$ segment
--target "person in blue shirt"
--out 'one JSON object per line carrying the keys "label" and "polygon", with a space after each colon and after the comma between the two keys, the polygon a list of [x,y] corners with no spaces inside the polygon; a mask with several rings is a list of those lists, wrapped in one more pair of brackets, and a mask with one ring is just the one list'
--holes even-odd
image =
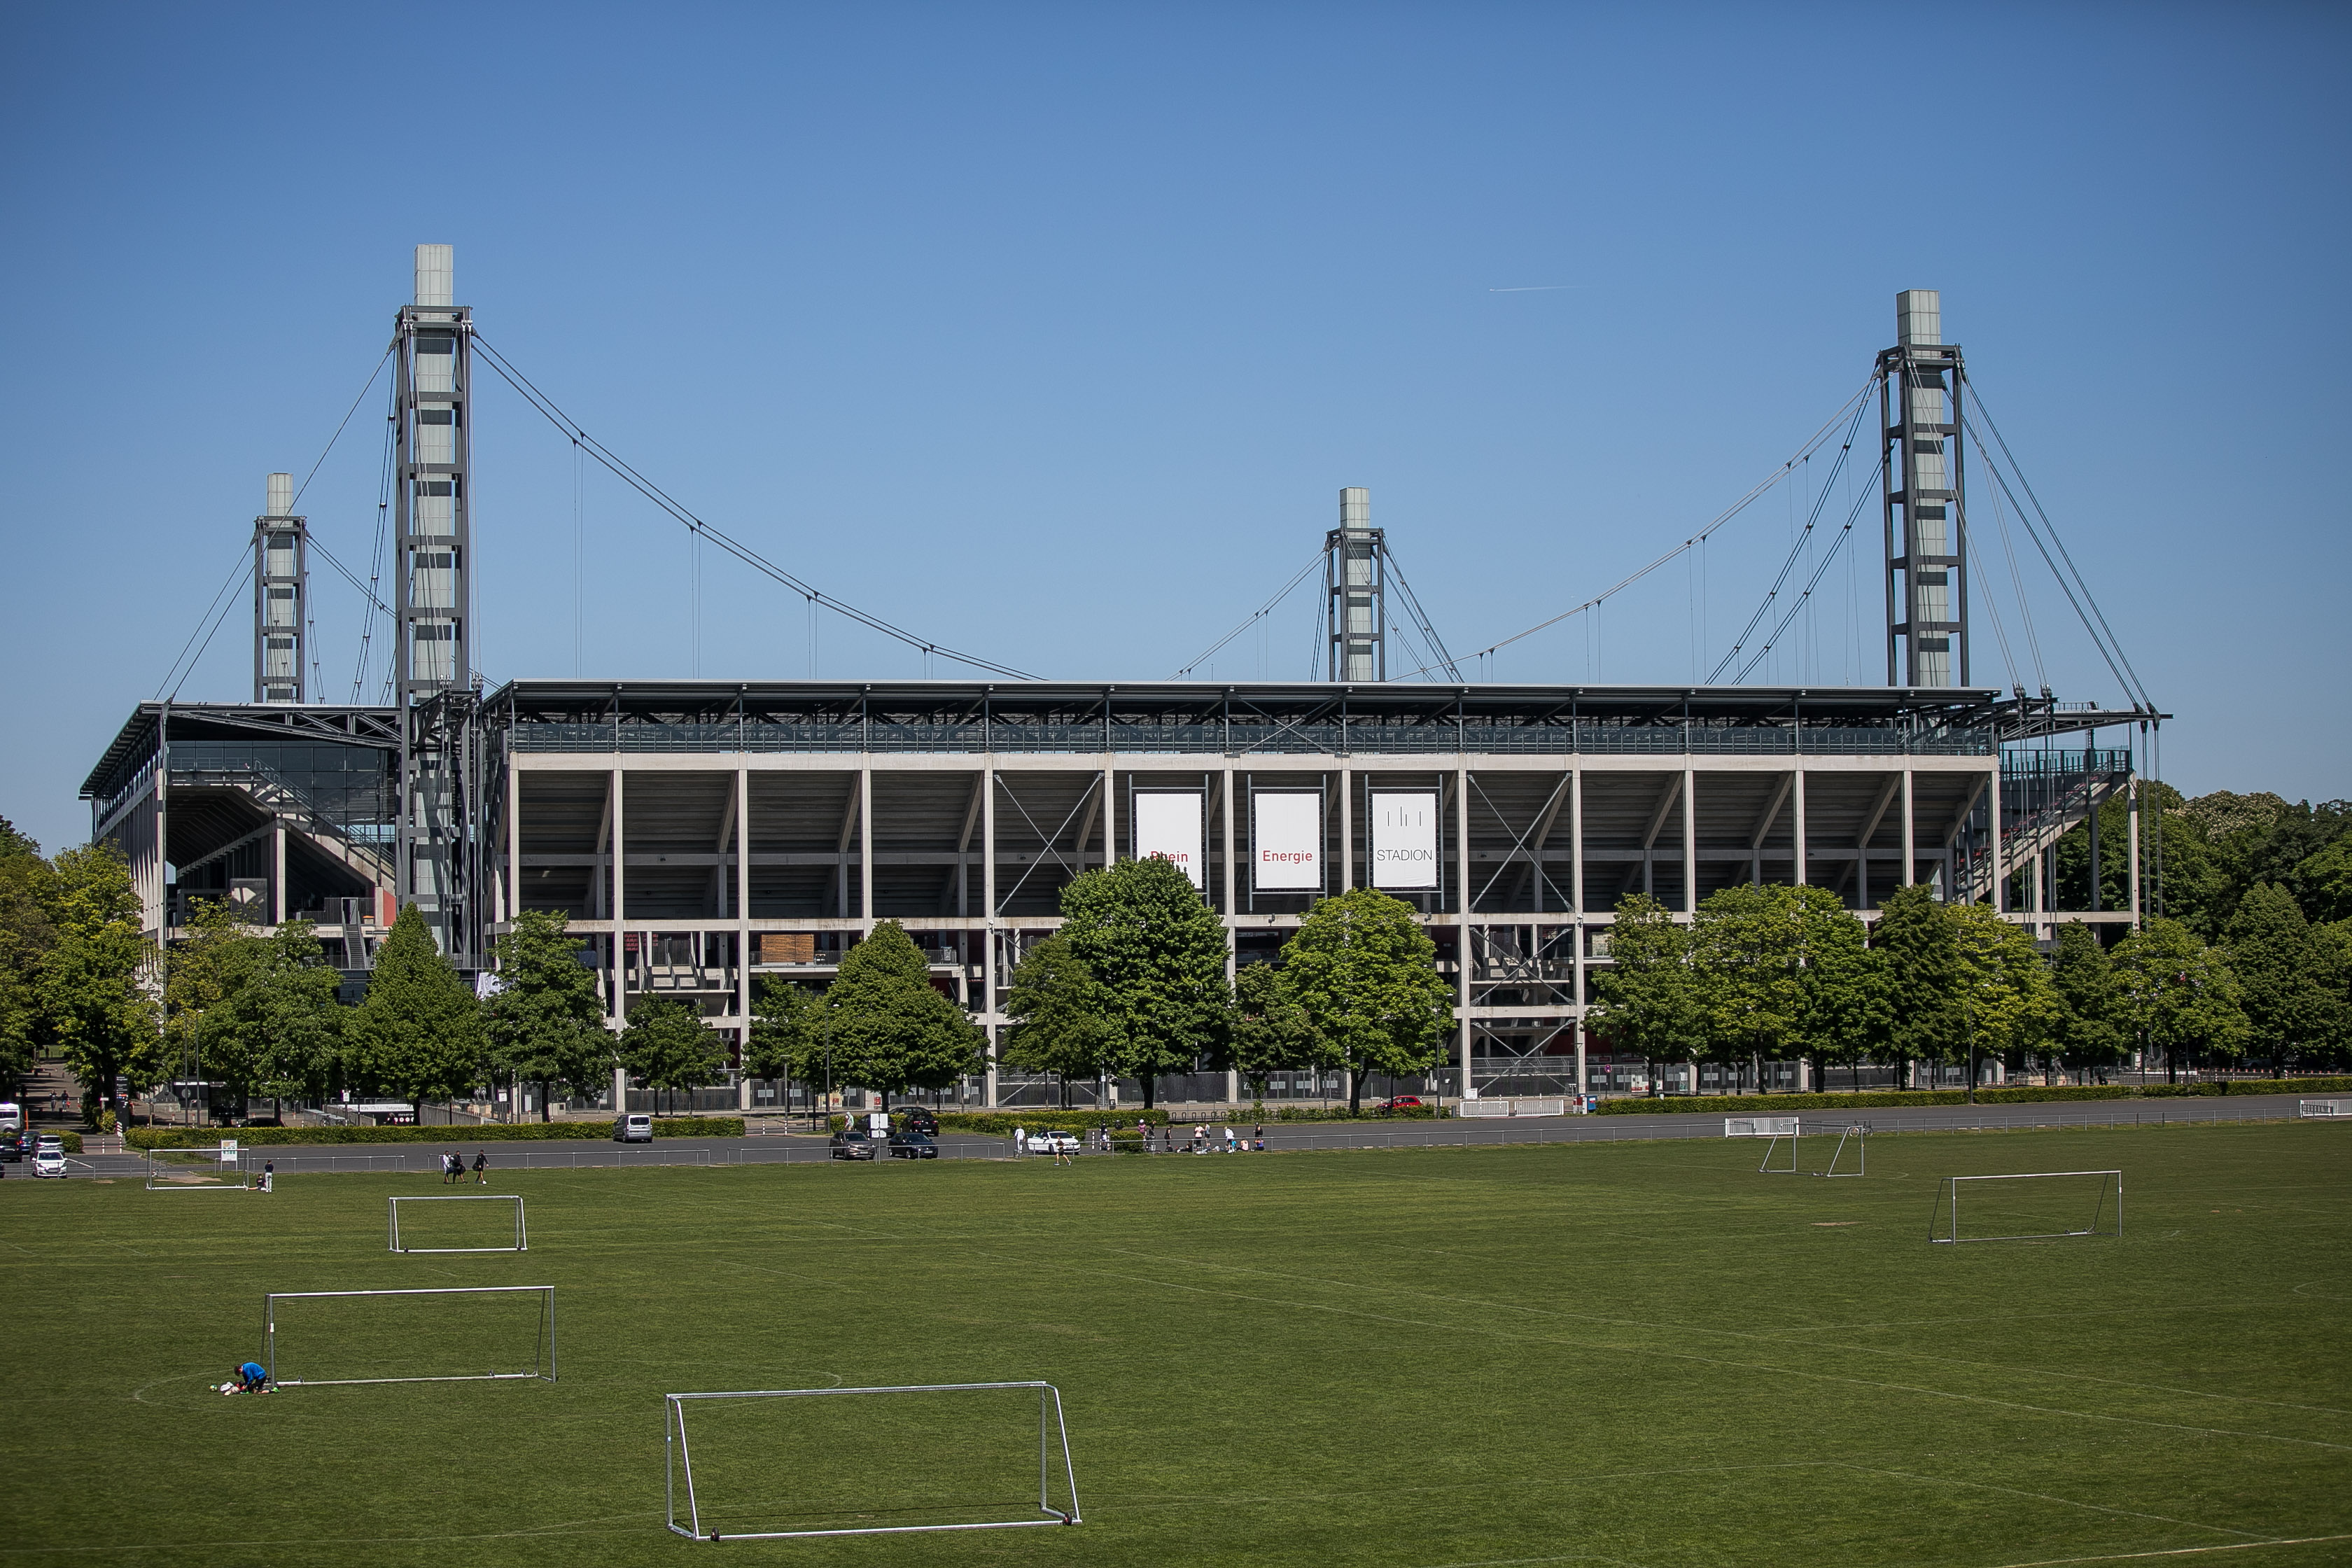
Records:
{"label": "person in blue shirt", "polygon": [[236,1371],[243,1392],[255,1393],[263,1391],[269,1376],[267,1370],[257,1363],[247,1361]]}

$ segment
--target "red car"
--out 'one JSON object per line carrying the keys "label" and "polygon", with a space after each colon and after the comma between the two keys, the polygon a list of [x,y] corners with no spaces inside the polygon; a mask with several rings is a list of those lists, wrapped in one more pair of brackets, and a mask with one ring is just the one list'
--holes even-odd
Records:
{"label": "red car", "polygon": [[1427,1109],[1423,1100],[1415,1096],[1396,1096],[1383,1101],[1380,1109],[1386,1110],[1393,1110],[1408,1109]]}

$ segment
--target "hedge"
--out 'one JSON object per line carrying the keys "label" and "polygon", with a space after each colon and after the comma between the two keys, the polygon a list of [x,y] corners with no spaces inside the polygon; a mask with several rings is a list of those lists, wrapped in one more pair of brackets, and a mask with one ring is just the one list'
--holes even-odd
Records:
{"label": "hedge", "polygon": [[1274,1120],[1286,1122],[1309,1122],[1359,1121],[1427,1120],[1454,1114],[1451,1110],[1441,1110],[1427,1106],[1391,1110],[1367,1107],[1352,1111],[1344,1107],[1302,1106],[1285,1106],[1275,1109]]}
{"label": "hedge", "polygon": [[[1026,1131],[1056,1130],[1081,1132],[1103,1127],[1132,1129],[1139,1119],[1159,1127],[1166,1125],[1170,1118],[1164,1109],[1120,1110],[1038,1109],[1033,1110],[934,1111],[941,1132],[965,1132],[1010,1136],[1016,1126]],[[835,1131],[845,1129],[854,1120],[864,1127],[866,1112],[853,1116],[837,1113],[830,1119]],[[901,1108],[894,1116],[912,1108]]]}
{"label": "hedge", "polygon": [[[1955,1106],[1971,1103],[1965,1089],[1920,1091],[1874,1091],[1737,1096],[1674,1096],[1662,1099],[1627,1098],[1606,1100],[1595,1108],[1600,1114],[1651,1114],[1665,1112],[1741,1113],[1922,1106]],[[1974,1104],[2099,1101],[2130,1099],[2260,1093],[2329,1093],[2352,1091],[2352,1078],[2274,1080],[2231,1080],[2177,1085],[2035,1086],[1979,1088]]]}
{"label": "hedge", "polygon": [[[127,1147],[137,1149],[212,1147],[224,1138],[234,1138],[241,1146],[397,1143],[478,1143],[493,1142],[611,1140],[614,1122],[575,1121],[450,1126],[290,1127],[224,1129],[163,1128],[131,1129],[124,1134]],[[740,1117],[656,1117],[652,1125],[656,1137],[740,1137],[746,1129]]]}

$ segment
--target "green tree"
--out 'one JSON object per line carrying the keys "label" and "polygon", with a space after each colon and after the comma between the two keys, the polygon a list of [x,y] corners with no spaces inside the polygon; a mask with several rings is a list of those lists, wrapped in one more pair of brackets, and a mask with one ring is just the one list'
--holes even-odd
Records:
{"label": "green tree", "polygon": [[100,1100],[112,1096],[118,1077],[141,1084],[159,1081],[164,1068],[153,1003],[142,981],[152,972],[156,954],[142,932],[141,908],[124,860],[110,846],[89,846],[62,852],[53,859],[46,885],[47,913],[56,939],[40,963],[37,992],[41,1043],[58,1048],[84,1088],[84,1116],[94,1120]]}
{"label": "green tree", "polygon": [[911,1089],[943,1089],[982,1065],[986,1037],[956,1004],[931,984],[927,962],[898,921],[885,921],[845,955],[837,975],[824,994],[835,1080],[879,1092],[887,1110],[889,1095]]}
{"label": "green tree", "polygon": [[1937,901],[1927,885],[1900,887],[1885,900],[1872,944],[1883,956],[1892,1022],[1887,1041],[1900,1069],[1916,1058],[1941,1064],[1965,1049],[1967,1025],[1961,1004],[1960,954],[1951,905]]}
{"label": "green tree", "polygon": [[2089,927],[2082,921],[2071,921],[2059,926],[2050,973],[2058,1011],[2051,1031],[2051,1043],[2064,1065],[2083,1071],[2114,1065],[2128,1044],[2119,1020],[2120,1003],[2110,957]]}
{"label": "green tree", "polygon": [[1453,1009],[1452,991],[1435,967],[1434,946],[1409,904],[1378,889],[1355,889],[1315,903],[1284,949],[1282,985],[1312,1028],[1313,1052],[1318,1061],[1347,1072],[1350,1111],[1360,1109],[1363,1083],[1374,1072],[1394,1077],[1423,1073],[1443,1065]]}
{"label": "green tree", "polygon": [[298,919],[280,925],[273,935],[257,942],[258,956],[238,988],[209,1012],[206,1047],[232,1052],[237,1062],[239,1093],[260,1093],[282,1104],[285,1099],[323,1100],[341,1068],[344,1024],[351,1011],[340,1003],[341,974],[328,964],[312,924]]}
{"label": "green tree", "polygon": [[2290,880],[2308,920],[2316,923],[2329,923],[2352,919],[2352,831],[2336,837],[2329,846],[2296,864]]}
{"label": "green tree", "polygon": [[2333,1056],[2339,1049],[2348,1027],[2344,1001],[2336,992],[2332,967],[2295,898],[2283,885],[2263,882],[2242,897],[2226,930],[2229,967],[2239,982],[2252,1047],[2268,1057],[2275,1076],[2283,1076],[2289,1062]]}
{"label": "green tree", "polygon": [[38,981],[41,963],[55,943],[57,934],[47,913],[47,894],[50,868],[38,853],[38,845],[16,832],[5,818],[0,818],[0,1087],[11,1086],[32,1069],[41,1018]]}
{"label": "green tree", "polygon": [[167,1067],[176,1073],[193,1056],[200,1078],[221,1086],[220,1101],[207,1106],[216,1115],[239,1114],[261,1076],[264,1043],[255,1031],[232,1027],[227,1007],[263,965],[267,942],[241,910],[221,900],[192,899],[182,938],[164,952],[163,1024]]}
{"label": "green tree", "polygon": [[1293,994],[1281,964],[1257,961],[1239,966],[1234,979],[1235,1017],[1230,1037],[1234,1066],[1261,1100],[1273,1073],[1309,1067],[1318,1058],[1318,1039],[1312,1021]]}
{"label": "green tree", "polygon": [[727,1051],[719,1035],[704,1026],[698,1013],[682,1002],[668,998],[643,998],[631,1007],[628,1023],[618,1040],[620,1061],[650,1090],[661,1095],[696,1089],[715,1080],[725,1066]]}
{"label": "green tree", "polygon": [[1696,1060],[1709,1048],[1709,1001],[1702,976],[1692,964],[1690,934],[1665,906],[1649,895],[1637,893],[1620,899],[1608,936],[1609,966],[1591,972],[1591,986],[1600,1005],[1587,1016],[1614,1049],[1641,1054],[1654,1082],[1656,1063],[1663,1060]]}
{"label": "green tree", "polygon": [[484,1006],[492,1069],[515,1081],[536,1084],[541,1121],[551,1120],[551,1090],[560,1081],[584,1097],[609,1084],[616,1050],[614,1034],[604,1026],[604,1012],[595,973],[580,962],[580,940],[568,935],[568,915],[557,910],[525,910],[494,943],[499,987]]}
{"label": "green tree", "polygon": [[1951,924],[1957,953],[1962,1030],[1959,1056],[1968,1062],[1972,1093],[1978,1056],[1987,1052],[2011,1061],[2042,1047],[2059,1019],[2060,1007],[2046,964],[2038,952],[2032,935],[2025,927],[2003,919],[1987,904],[1944,905]]}
{"label": "green tree", "polygon": [[2205,944],[2182,922],[2158,917],[2120,943],[2112,955],[2126,1023],[2144,1048],[2162,1052],[2174,1076],[2181,1060],[2233,1058],[2242,1052],[2248,1031],[2238,984],[2221,953]]}
{"label": "green tree", "polygon": [[473,993],[436,947],[416,905],[404,905],[379,951],[366,996],[347,1023],[353,1072],[362,1083],[391,1090],[413,1103],[420,1121],[425,1101],[449,1100],[477,1081],[489,1047],[481,1008]]}
{"label": "green tree", "polygon": [[1056,934],[1033,944],[1012,973],[1004,1011],[1016,1021],[999,1053],[1005,1063],[1026,1071],[1052,1073],[1060,1079],[1062,1106],[1069,1106],[1071,1080],[1095,1078],[1104,1068],[1109,1035],[1103,1019],[1103,997],[1090,969],[1072,952],[1066,938]]}
{"label": "green tree", "polygon": [[745,1070],[753,1077],[782,1080],[784,1085],[784,1104],[788,1110],[791,1082],[795,1079],[809,1086],[821,1081],[825,1011],[820,995],[777,974],[761,975],[753,1001],[753,1016],[744,1063]]}
{"label": "green tree", "polygon": [[1225,973],[1227,947],[1225,931],[1181,868],[1156,857],[1081,875],[1062,889],[1063,935],[1073,956],[1087,965],[1099,987],[1107,1035],[1106,1061],[1115,1075],[1139,1079],[1147,1109],[1154,1105],[1157,1078],[1222,1059],[1230,1043],[1233,1002]]}
{"label": "green tree", "polygon": [[1828,889],[1809,887],[1786,889],[1799,911],[1798,955],[1801,979],[1795,1048],[1812,1058],[1816,1085],[1826,1088],[1826,1071],[1832,1064],[1853,1067],[1883,1054],[1891,1034],[1893,1021],[1883,957],[1870,948],[1868,926]]}

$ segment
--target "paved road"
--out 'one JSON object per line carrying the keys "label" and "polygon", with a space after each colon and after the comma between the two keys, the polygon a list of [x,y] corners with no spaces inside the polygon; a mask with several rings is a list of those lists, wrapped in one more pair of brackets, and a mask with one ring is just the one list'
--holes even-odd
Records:
{"label": "paved road", "polygon": [[[650,1145],[624,1145],[604,1142],[502,1142],[357,1146],[273,1146],[248,1151],[273,1163],[278,1175],[329,1172],[435,1174],[444,1148],[487,1151],[493,1171],[644,1165],[714,1165],[825,1163],[829,1157],[824,1139],[808,1134],[771,1134],[745,1138],[662,1139]],[[1680,1112],[1637,1115],[1349,1123],[1265,1123],[1263,1131],[1267,1151],[1449,1147],[1479,1144],[1627,1141],[1721,1137],[1721,1113]],[[2296,1117],[2298,1095],[2181,1100],[2062,1102],[1796,1112],[1807,1134],[1833,1133],[1849,1120],[1866,1121],[1875,1133],[1927,1131],[2121,1126],[2273,1120]],[[951,1133],[940,1140],[943,1159],[1001,1159],[1010,1156],[1010,1138]],[[92,1153],[74,1162],[74,1175],[143,1176],[144,1158],[137,1154]],[[1234,1121],[1236,1131],[1254,1136],[1256,1124]],[[29,1165],[8,1169],[8,1176],[29,1173]]]}

